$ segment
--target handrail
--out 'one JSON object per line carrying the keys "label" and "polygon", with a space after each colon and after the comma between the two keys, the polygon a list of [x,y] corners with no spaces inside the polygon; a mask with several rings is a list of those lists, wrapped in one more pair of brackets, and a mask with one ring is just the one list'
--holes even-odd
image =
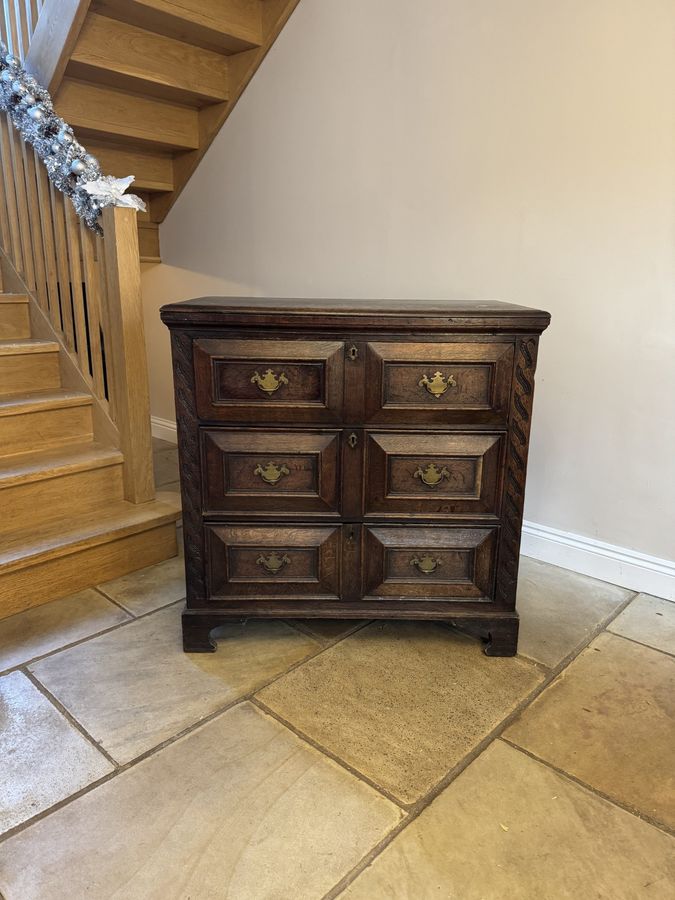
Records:
{"label": "handrail", "polygon": [[[96,400],[104,433],[117,442],[124,456],[125,498],[137,504],[154,498],[148,378],[143,327],[139,253],[135,209],[107,207],[102,210],[103,236],[96,234],[79,219],[70,200],[54,187],[36,153],[14,129],[6,113],[0,113],[0,251],[44,315],[67,356]],[[15,56],[24,60],[40,13],[47,14],[52,0],[4,0],[4,15],[0,13],[0,38]]]}

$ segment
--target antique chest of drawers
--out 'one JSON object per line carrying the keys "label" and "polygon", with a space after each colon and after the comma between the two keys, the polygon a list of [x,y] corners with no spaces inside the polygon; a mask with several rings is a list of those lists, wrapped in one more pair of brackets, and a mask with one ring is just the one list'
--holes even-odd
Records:
{"label": "antique chest of drawers", "polygon": [[538,337],[549,323],[549,313],[504,303],[389,301],[352,303],[226,298],[205,298],[162,307],[161,317],[171,330],[183,509],[187,594],[183,631],[185,651],[215,650],[209,632],[233,616],[439,619],[483,636],[488,655],[514,655],[519,626],[515,601],[526,470]]}

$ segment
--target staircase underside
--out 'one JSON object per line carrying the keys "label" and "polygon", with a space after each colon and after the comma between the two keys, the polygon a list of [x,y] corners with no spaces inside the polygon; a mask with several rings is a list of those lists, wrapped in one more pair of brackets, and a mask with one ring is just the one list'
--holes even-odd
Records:
{"label": "staircase underside", "polygon": [[[137,178],[133,189],[146,201],[148,212],[139,216],[140,254],[145,261],[159,261],[159,225],[182,190],[292,12],[299,0],[84,0],[47,0],[34,34],[26,65],[52,91],[58,113],[70,124],[107,173],[120,177],[132,174]],[[63,46],[59,58],[55,60],[54,43],[60,38]]]}

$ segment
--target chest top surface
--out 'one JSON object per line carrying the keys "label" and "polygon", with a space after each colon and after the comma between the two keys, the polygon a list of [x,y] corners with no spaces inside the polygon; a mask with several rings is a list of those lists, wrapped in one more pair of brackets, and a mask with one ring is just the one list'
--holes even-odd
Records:
{"label": "chest top surface", "polygon": [[549,325],[550,315],[546,311],[495,300],[456,300],[380,299],[356,300],[226,297],[203,297],[163,306],[161,310],[162,321],[172,327],[223,327],[296,328],[302,330],[331,330],[360,329],[365,330],[496,331],[540,333]]}

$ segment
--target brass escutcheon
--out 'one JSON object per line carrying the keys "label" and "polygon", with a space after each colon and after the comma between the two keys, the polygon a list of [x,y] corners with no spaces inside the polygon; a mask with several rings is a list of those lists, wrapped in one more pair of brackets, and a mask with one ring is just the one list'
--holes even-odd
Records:
{"label": "brass escutcheon", "polygon": [[267,557],[260,555],[256,561],[257,564],[262,566],[265,570],[271,574],[276,574],[286,565],[290,564],[291,560],[286,554],[280,556],[277,552],[273,552]]}
{"label": "brass escutcheon", "polygon": [[423,483],[429,486],[435,486],[441,482],[445,478],[450,479],[450,471],[444,466],[439,470],[435,464],[429,463],[425,468],[419,467],[414,473],[414,477],[420,478]]}
{"label": "brass escutcheon", "polygon": [[270,462],[263,468],[259,463],[254,470],[254,474],[259,476],[267,483],[273,485],[277,483],[281,478],[282,476],[290,474],[290,471],[286,465],[277,466],[274,462]]}
{"label": "brass escutcheon", "polygon": [[441,564],[441,560],[433,557],[429,554],[425,554],[420,557],[415,556],[410,561],[410,565],[415,566],[423,575],[428,575],[434,572]]}
{"label": "brass escutcheon", "polygon": [[440,371],[436,371],[430,380],[425,373],[419,381],[418,385],[424,388],[438,400],[447,390],[451,386],[456,386],[456,382],[453,375],[448,375],[446,379]]}
{"label": "brass escutcheon", "polygon": [[273,373],[272,368],[268,368],[262,377],[256,370],[250,380],[252,383],[257,384],[260,390],[265,392],[269,395],[273,394],[282,384],[289,385],[288,379],[283,371],[278,377]]}

